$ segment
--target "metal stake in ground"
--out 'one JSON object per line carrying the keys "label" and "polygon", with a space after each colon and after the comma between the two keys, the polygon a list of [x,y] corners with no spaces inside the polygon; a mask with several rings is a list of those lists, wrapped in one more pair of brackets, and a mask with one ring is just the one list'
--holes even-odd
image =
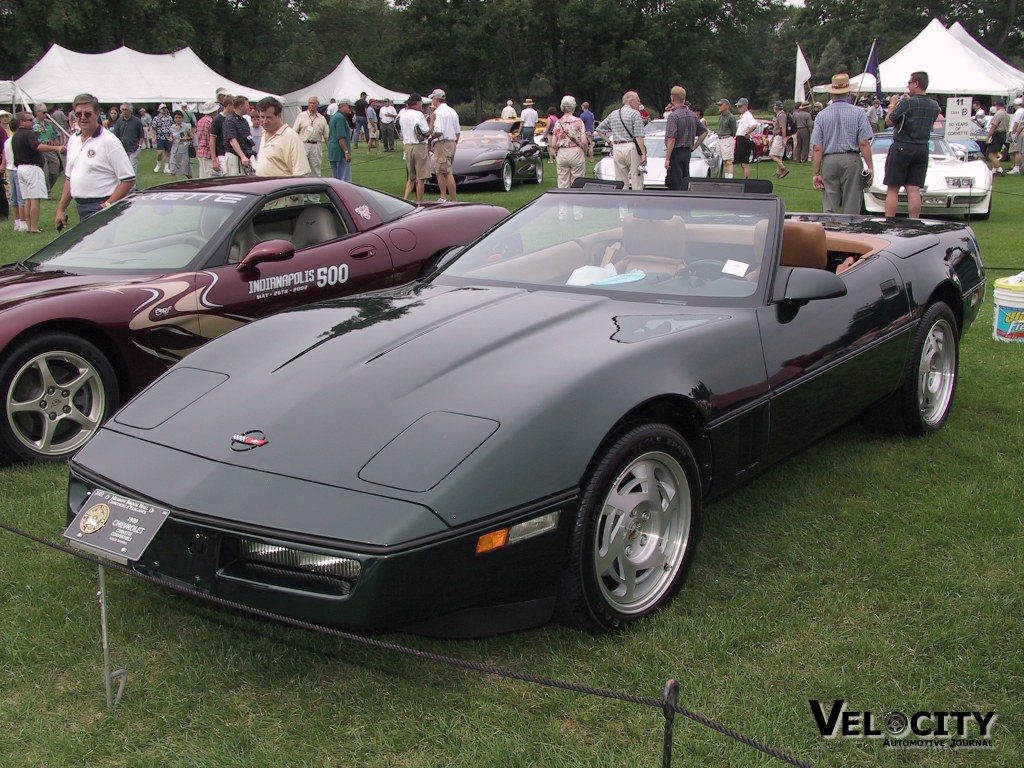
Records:
{"label": "metal stake in ground", "polygon": [[[104,670],[104,683],[107,709],[112,709],[117,706],[122,697],[127,680],[127,670],[121,669],[111,672],[110,655],[107,626],[105,572],[104,564],[99,564],[99,593],[102,643]],[[112,683],[116,678],[118,685],[116,696],[112,696]]]}
{"label": "metal stake in ground", "polygon": [[665,685],[663,693],[663,711],[665,719],[663,750],[663,768],[671,768],[674,722],[674,718],[679,696],[679,685],[675,679],[669,679]]}

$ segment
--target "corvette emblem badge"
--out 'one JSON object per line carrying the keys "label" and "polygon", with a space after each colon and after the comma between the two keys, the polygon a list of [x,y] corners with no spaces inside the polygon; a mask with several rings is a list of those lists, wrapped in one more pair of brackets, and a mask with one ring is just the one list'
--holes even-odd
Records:
{"label": "corvette emblem badge", "polygon": [[104,503],[99,503],[88,509],[79,522],[79,527],[82,533],[89,534],[94,533],[102,528],[107,521],[110,515],[110,509],[108,505]]}
{"label": "corvette emblem badge", "polygon": [[252,430],[238,434],[234,434],[231,439],[231,450],[238,452],[248,451],[255,448],[260,447],[268,443],[265,434],[259,430]]}

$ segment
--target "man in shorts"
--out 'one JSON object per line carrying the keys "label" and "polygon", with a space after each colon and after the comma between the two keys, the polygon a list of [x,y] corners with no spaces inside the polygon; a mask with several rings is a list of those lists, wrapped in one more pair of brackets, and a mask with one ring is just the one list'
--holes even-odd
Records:
{"label": "man in shorts", "polygon": [[774,102],[773,135],[769,153],[770,157],[776,165],[777,169],[775,175],[778,179],[785,178],[790,172],[784,163],[784,159],[788,136],[788,119],[782,101]]}
{"label": "man in shorts", "polygon": [[1005,108],[1005,103],[1000,100],[995,103],[995,113],[989,123],[988,130],[988,142],[985,149],[986,157],[994,175],[1003,175],[1006,173],[1002,168],[999,155],[1005,145],[1010,125],[1010,120]]}
{"label": "man in shorts", "polygon": [[438,87],[430,95],[434,110],[432,121],[432,135],[435,139],[434,147],[435,173],[440,191],[440,202],[457,201],[456,185],[452,165],[460,132],[459,116],[452,107],[446,104],[446,93]]}
{"label": "man in shorts", "polygon": [[20,192],[24,200],[24,214],[27,227],[26,231],[30,233],[40,233],[39,220],[42,200],[47,198],[47,192],[45,172],[45,159],[42,153],[47,151],[62,152],[64,147],[57,145],[48,145],[41,143],[34,129],[34,117],[29,111],[17,113],[18,127],[11,140],[12,144],[14,164],[17,168]]}
{"label": "man in shorts", "polygon": [[894,127],[893,140],[886,158],[884,182],[887,188],[885,211],[886,217],[894,217],[898,206],[899,187],[905,187],[907,193],[908,215],[912,218],[920,218],[922,203],[921,189],[925,182],[929,158],[929,142],[933,124],[940,111],[938,103],[926,95],[929,79],[926,72],[920,71],[911,74],[908,84],[909,98],[902,98],[897,94],[892,94],[886,116],[886,125]]}
{"label": "man in shorts", "polygon": [[408,199],[415,185],[417,205],[423,202],[424,182],[430,175],[427,141],[429,130],[426,118],[423,112],[422,96],[414,92],[408,98],[406,107],[399,113],[398,121],[403,144],[408,176],[404,196]]}
{"label": "man in shorts", "polygon": [[1014,101],[1014,112],[1010,121],[1010,157],[1013,167],[1008,171],[1008,175],[1017,175],[1021,173],[1022,165],[1022,148],[1024,148],[1024,99],[1017,97]]}
{"label": "man in shorts", "polygon": [[731,103],[728,99],[722,98],[718,102],[720,116],[718,130],[719,141],[718,145],[723,161],[724,178],[733,179],[733,172],[735,152],[735,140],[737,128],[737,119],[731,112]]}
{"label": "man in shorts", "polygon": [[753,154],[753,143],[750,137],[758,125],[751,111],[750,113],[748,99],[744,97],[739,99],[736,103],[740,116],[737,122],[737,129],[735,155],[735,161],[741,164],[744,179],[749,179],[750,173],[750,165]]}

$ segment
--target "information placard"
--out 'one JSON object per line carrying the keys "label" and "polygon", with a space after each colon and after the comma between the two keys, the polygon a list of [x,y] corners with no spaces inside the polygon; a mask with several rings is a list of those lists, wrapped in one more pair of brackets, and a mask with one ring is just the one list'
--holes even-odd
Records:
{"label": "information placard", "polygon": [[945,139],[950,140],[965,140],[970,138],[972,126],[971,114],[970,109],[973,101],[973,97],[957,96],[947,97],[945,116]]}
{"label": "information placard", "polygon": [[70,545],[85,550],[122,564],[139,560],[169,515],[169,510],[103,490],[96,489],[64,533]]}

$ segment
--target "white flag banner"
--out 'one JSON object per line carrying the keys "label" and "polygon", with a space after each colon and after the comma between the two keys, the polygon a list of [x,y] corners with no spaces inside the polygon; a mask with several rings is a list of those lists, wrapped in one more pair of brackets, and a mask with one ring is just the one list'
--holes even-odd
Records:
{"label": "white flag banner", "polygon": [[798,43],[796,54],[795,75],[794,100],[798,103],[805,101],[806,97],[805,84],[810,80],[812,75],[810,67]]}

